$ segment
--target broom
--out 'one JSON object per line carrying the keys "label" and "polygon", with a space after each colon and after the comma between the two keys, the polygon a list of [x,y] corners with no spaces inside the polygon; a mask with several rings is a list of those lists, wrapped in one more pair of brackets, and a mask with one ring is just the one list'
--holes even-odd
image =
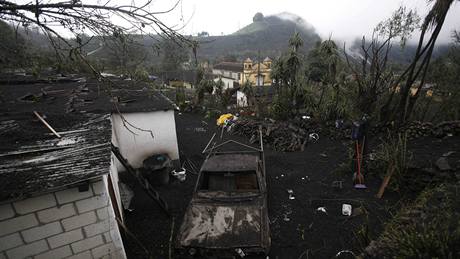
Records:
{"label": "broom", "polygon": [[355,172],[353,177],[354,183],[354,188],[357,189],[366,189],[367,187],[364,183],[364,177],[361,172],[361,161],[360,157],[362,156],[365,140],[365,136],[363,139],[363,143],[361,146],[361,150],[360,152],[359,144],[358,140],[355,141],[356,145],[357,165],[357,173]]}

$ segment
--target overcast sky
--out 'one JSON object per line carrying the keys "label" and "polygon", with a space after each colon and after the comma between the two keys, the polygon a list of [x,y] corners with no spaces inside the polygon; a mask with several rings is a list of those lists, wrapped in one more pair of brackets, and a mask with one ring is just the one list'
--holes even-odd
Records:
{"label": "overcast sky", "polygon": [[[285,12],[289,12],[300,16],[313,26],[324,39],[332,34],[333,38],[342,39],[352,39],[364,34],[369,34],[377,23],[389,17],[401,5],[416,9],[422,19],[430,8],[427,0],[323,0],[306,0],[300,1],[288,0],[184,0],[172,13],[167,14],[162,17],[170,25],[178,25],[186,23],[183,33],[188,34],[195,34],[201,31],[206,31],[213,35],[230,34],[252,22],[253,15],[257,12],[262,12],[265,16]],[[460,1],[455,1],[449,13],[439,39],[444,42],[449,40],[453,29],[460,29]],[[163,9],[174,4],[177,0],[156,0],[151,9]]]}

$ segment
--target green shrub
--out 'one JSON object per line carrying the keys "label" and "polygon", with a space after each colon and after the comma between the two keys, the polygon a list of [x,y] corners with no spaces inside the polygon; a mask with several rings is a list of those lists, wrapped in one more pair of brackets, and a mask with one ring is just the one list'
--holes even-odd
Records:
{"label": "green shrub", "polygon": [[457,186],[450,184],[448,185],[441,185],[431,189],[425,190],[416,200],[413,205],[407,207],[401,210],[392,221],[385,226],[385,229],[378,241],[379,245],[379,249],[385,258],[460,258],[460,203],[457,197]]}

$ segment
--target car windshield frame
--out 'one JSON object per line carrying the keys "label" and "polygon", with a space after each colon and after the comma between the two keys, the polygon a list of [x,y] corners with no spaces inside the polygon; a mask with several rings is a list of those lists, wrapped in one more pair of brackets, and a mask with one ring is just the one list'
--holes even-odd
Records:
{"label": "car windshield frame", "polygon": [[[250,198],[260,196],[263,191],[257,170],[246,170],[242,171],[201,171],[199,177],[195,192],[199,197],[206,198],[226,199],[233,198]],[[240,188],[251,184],[253,188]],[[213,180],[215,182],[209,182]],[[228,177],[228,179],[224,178]],[[218,188],[223,187],[225,188]]]}

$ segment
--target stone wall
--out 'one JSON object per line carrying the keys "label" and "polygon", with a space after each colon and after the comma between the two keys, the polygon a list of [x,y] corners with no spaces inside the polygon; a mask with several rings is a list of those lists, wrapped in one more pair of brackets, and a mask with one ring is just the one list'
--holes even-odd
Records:
{"label": "stone wall", "polygon": [[122,243],[106,187],[105,176],[97,181],[90,183],[89,190],[80,192],[76,187],[14,202],[0,204],[0,259],[32,258],[36,259],[61,258],[126,258]]}

